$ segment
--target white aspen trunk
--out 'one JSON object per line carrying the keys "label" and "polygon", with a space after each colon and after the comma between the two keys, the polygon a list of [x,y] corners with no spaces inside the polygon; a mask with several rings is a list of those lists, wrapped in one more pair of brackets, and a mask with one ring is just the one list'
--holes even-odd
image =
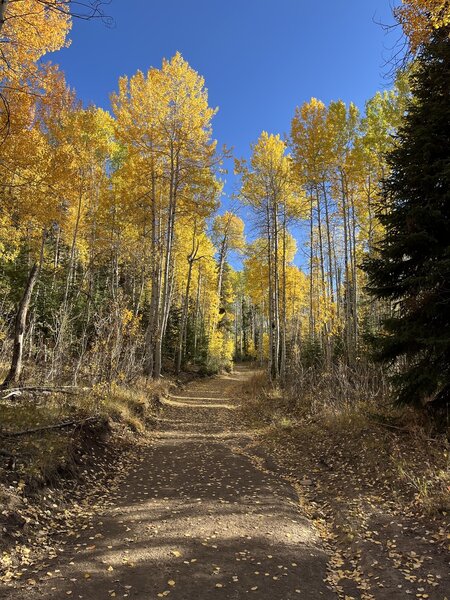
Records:
{"label": "white aspen trunk", "polygon": [[259,346],[258,351],[259,361],[259,365],[262,366],[263,364],[264,348],[263,343],[264,345],[264,338],[263,340],[264,334],[264,300],[262,303],[260,315],[259,334]]}
{"label": "white aspen trunk", "polygon": [[286,231],[287,227],[286,220],[286,208],[284,205],[283,218],[283,243],[282,266],[282,284],[283,288],[282,299],[282,331],[281,348],[280,371],[280,375],[283,382],[284,382],[286,373],[286,347],[287,325],[287,316],[286,311],[287,307],[286,286]]}
{"label": "white aspen trunk", "polygon": [[325,182],[324,180],[323,185],[324,206],[325,210],[325,220],[326,232],[327,244],[328,266],[328,275],[329,293],[332,304],[335,302],[334,288],[333,283],[333,266],[332,251],[331,234],[330,221],[328,201],[328,197]]}
{"label": "white aspen trunk", "polygon": [[274,359],[273,363],[274,369],[274,379],[277,380],[280,374],[280,369],[279,365],[280,361],[280,305],[279,282],[279,258],[278,235],[278,204],[276,199],[273,200],[273,230],[274,252],[274,258],[273,262],[274,268],[274,280],[273,284],[274,290],[274,324],[275,328],[274,343]]}
{"label": "white aspen trunk", "polygon": [[146,334],[146,357],[144,365],[144,373],[148,378],[153,376],[155,356],[155,343],[157,331],[159,327],[160,306],[161,294],[161,280],[162,272],[161,255],[159,247],[160,234],[161,230],[161,217],[159,213],[157,205],[156,186],[156,178],[152,165],[151,188],[151,216],[152,220],[151,225],[152,230],[151,235],[151,266],[152,280],[150,304],[149,324]]}
{"label": "white aspen trunk", "polygon": [[310,198],[310,258],[309,262],[310,278],[309,294],[310,298],[309,315],[309,332],[310,340],[313,340],[315,336],[314,317],[314,302],[313,297],[314,287],[313,282],[314,260],[314,225],[313,218],[314,220],[313,207],[313,196],[311,191]]}
{"label": "white aspen trunk", "polygon": [[[317,208],[318,230],[319,252],[321,282],[320,287],[325,306],[327,306],[327,296],[325,272],[325,264],[323,246],[323,241],[321,207],[319,188],[316,185],[316,198]],[[325,319],[322,330],[322,337],[323,339],[322,346],[325,352],[325,356],[328,367],[331,361],[331,351],[329,333],[330,327],[327,319],[326,321]]]}
{"label": "white aspen trunk", "polygon": [[347,198],[347,194],[345,182],[345,177],[341,168],[340,170],[340,174],[342,198],[342,210],[344,234],[344,270],[345,274],[344,291],[345,328],[345,334],[347,358],[349,358],[351,351],[351,336],[350,313],[350,307],[351,295],[350,291],[351,285],[350,281],[349,258],[349,239]]}
{"label": "white aspen trunk", "polygon": [[34,262],[29,273],[24,291],[17,310],[15,321],[13,351],[10,369],[5,379],[0,387],[5,388],[19,381],[22,371],[22,361],[26,328],[27,317],[34,287],[37,281],[42,266],[44,254],[44,247],[46,236],[45,230],[43,233],[39,261]]}
{"label": "white aspen trunk", "polygon": [[155,357],[153,373],[153,378],[157,379],[161,376],[162,362],[162,346],[164,333],[169,313],[170,303],[170,298],[171,262],[174,239],[177,198],[178,157],[175,158],[173,148],[171,152],[170,176],[168,218],[164,264],[163,285],[162,289],[161,316],[155,342]]}
{"label": "white aspen trunk", "polygon": [[351,211],[352,225],[351,229],[352,249],[352,262],[351,260],[352,268],[352,323],[353,327],[352,331],[353,335],[353,342],[355,353],[356,354],[358,339],[358,324],[357,301],[358,288],[357,283],[357,267],[356,248],[357,244],[356,231],[357,226],[356,217],[356,213],[353,193],[351,196]]}
{"label": "white aspen trunk", "polygon": [[268,370],[271,378],[273,375],[274,366],[273,362],[274,334],[274,322],[273,299],[273,285],[272,262],[272,238],[271,233],[270,210],[269,202],[267,202],[267,241],[268,269],[269,299],[268,306],[269,328]]}
{"label": "white aspen trunk", "polygon": [[197,356],[198,333],[200,310],[200,301],[201,277],[201,269],[199,266],[198,275],[197,286],[196,303],[195,307],[194,328],[194,350],[193,361],[195,365],[197,358]]}

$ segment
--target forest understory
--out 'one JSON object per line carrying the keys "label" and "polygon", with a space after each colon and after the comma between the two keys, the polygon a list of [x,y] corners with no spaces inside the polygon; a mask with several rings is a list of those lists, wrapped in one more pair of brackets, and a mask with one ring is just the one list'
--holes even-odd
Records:
{"label": "forest understory", "polygon": [[240,415],[254,432],[255,438],[244,450],[262,467],[283,477],[294,485],[298,493],[302,510],[312,519],[331,553],[328,569],[329,580],[342,598],[371,598],[390,599],[410,597],[442,600],[448,597],[450,578],[448,555],[450,548],[449,512],[450,502],[449,446],[445,428],[408,409],[400,409],[387,404],[361,402],[337,407],[331,400],[331,394],[320,396],[325,390],[297,389],[288,395],[273,387],[264,374],[258,374],[244,386]]}

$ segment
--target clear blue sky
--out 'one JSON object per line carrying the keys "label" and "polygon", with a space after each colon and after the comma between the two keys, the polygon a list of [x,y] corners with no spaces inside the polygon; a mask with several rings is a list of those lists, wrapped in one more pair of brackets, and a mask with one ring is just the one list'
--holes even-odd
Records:
{"label": "clear blue sky", "polygon": [[[314,96],[326,102],[336,98],[354,102],[362,108],[365,101],[379,89],[388,87],[386,60],[391,56],[392,35],[386,36],[378,22],[392,23],[391,0],[112,0],[106,11],[115,21],[111,29],[99,21],[75,21],[71,35],[72,45],[50,57],[62,66],[68,81],[84,102],[109,108],[109,93],[116,89],[119,76],[160,66],[163,57],[170,58],[178,49],[192,67],[205,77],[211,104],[220,108],[214,122],[214,133],[219,142],[233,148],[236,157],[248,156],[250,143],[256,141],[262,130],[282,134],[288,131],[295,106]],[[230,172],[225,190],[229,194],[236,190],[234,179]]]}

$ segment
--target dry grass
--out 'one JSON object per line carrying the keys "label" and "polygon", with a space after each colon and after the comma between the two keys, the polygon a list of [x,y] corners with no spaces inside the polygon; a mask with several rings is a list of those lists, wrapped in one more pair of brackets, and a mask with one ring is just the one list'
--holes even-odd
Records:
{"label": "dry grass", "polygon": [[278,423],[280,419],[286,419],[288,408],[286,400],[279,387],[273,385],[264,371],[258,371],[251,378],[247,379],[241,387],[240,393],[243,401],[240,407],[240,412],[245,421],[251,424],[254,428],[259,429]]}
{"label": "dry grass", "polygon": [[[388,598],[383,590],[407,589],[418,597],[440,600],[444,589],[450,584],[446,554],[448,547],[448,516],[450,512],[450,481],[448,440],[425,415],[411,409],[391,407],[387,396],[381,396],[366,378],[350,381],[347,390],[343,379],[335,382],[327,376],[322,383],[316,379],[315,387],[290,381],[284,396],[261,375],[250,381],[243,396],[240,417],[249,427],[256,429],[258,442],[275,461],[277,474],[282,473],[296,489],[302,510],[315,524],[331,556],[328,581],[341,597]],[[356,395],[357,389],[365,391],[361,398]],[[326,396],[327,385],[331,396]]]}
{"label": "dry grass", "polygon": [[[348,372],[339,367],[333,374],[324,374],[322,381],[317,373],[306,373],[296,382],[292,376],[283,393],[271,384],[265,374],[260,373],[248,381],[243,391],[243,401],[239,412],[246,423],[260,432],[261,438],[274,447],[281,447],[302,458],[304,469],[317,470],[317,465],[322,463],[341,470],[349,486],[356,485],[371,493],[375,482],[401,507],[406,507],[428,515],[442,514],[450,511],[450,492],[449,445],[445,435],[436,431],[435,424],[422,412],[406,407],[395,407],[389,401],[387,385],[376,374],[371,378],[367,368],[360,373]],[[348,467],[352,476],[348,478]]]}
{"label": "dry grass", "polygon": [[[9,475],[18,477],[33,487],[42,483],[53,481],[59,472],[67,470],[72,462],[72,440],[66,431],[48,431],[33,435],[26,435],[16,438],[5,437],[2,441],[2,449],[17,457],[10,460],[6,466],[4,457],[0,466],[0,477],[4,479],[6,468]],[[58,399],[46,397],[42,402],[0,403],[0,418],[4,429],[8,431],[22,431],[52,425],[66,419],[67,415]]]}
{"label": "dry grass", "polygon": [[160,398],[168,393],[168,382],[153,382],[142,379],[135,383],[132,387],[116,384],[101,384],[94,387],[92,391],[85,395],[82,401],[85,409],[91,413],[97,413],[116,422],[123,424],[135,432],[144,433],[148,427],[154,424],[154,418],[157,411]]}
{"label": "dry grass", "polygon": [[[98,385],[88,392],[75,396],[55,393],[50,395],[24,397],[18,400],[8,401],[0,401],[0,421],[5,432],[17,432],[54,425],[71,420],[82,423],[88,417],[98,418],[99,426],[86,432],[94,445],[105,436],[110,435],[111,430],[117,434],[124,435],[127,431],[142,434],[154,426],[158,400],[165,391],[163,384],[141,381],[132,388],[115,384],[109,385]],[[41,485],[54,482],[63,474],[73,475],[76,470],[76,455],[78,448],[85,443],[85,432],[82,424],[80,427],[40,432],[17,437],[3,436],[2,445],[4,456],[0,456],[0,480],[20,479],[24,481],[28,487],[35,488]]]}

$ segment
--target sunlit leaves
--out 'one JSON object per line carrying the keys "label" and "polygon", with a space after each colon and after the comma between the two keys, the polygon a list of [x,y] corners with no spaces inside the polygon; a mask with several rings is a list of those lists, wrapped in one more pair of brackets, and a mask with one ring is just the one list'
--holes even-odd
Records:
{"label": "sunlit leaves", "polygon": [[434,30],[450,26],[450,6],[448,0],[402,0],[401,5],[394,9],[394,13],[397,20],[400,24],[409,41],[410,49],[413,54],[424,44],[429,41]]}

